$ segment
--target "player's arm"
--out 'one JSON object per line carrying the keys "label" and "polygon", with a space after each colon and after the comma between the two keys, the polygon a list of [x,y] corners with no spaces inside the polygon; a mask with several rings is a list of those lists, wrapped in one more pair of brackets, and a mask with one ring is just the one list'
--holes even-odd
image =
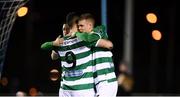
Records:
{"label": "player's arm", "polygon": [[113,43],[110,41],[106,39],[102,39],[101,37],[102,36],[96,33],[87,33],[83,32],[85,33],[77,32],[76,35],[78,38],[84,41],[89,42],[97,42],[96,45],[96,47],[101,47],[109,49],[112,49],[113,47]]}
{"label": "player's arm", "polygon": [[113,48],[113,43],[110,41],[106,39],[99,39],[96,44],[97,47],[101,47],[106,48],[110,50]]}
{"label": "player's arm", "polygon": [[98,40],[96,44],[97,47],[101,47],[111,49],[113,48],[113,44],[109,39],[108,41],[108,36],[106,30],[105,31],[106,27],[103,25],[101,25],[96,27],[92,30],[102,38]]}
{"label": "player's arm", "polygon": [[50,42],[46,42],[41,45],[41,49],[46,50],[52,50],[56,48],[54,47],[57,47],[61,45],[63,43],[64,39],[62,38],[57,37],[56,40]]}
{"label": "player's arm", "polygon": [[80,39],[87,42],[93,42],[99,40],[101,37],[98,35],[93,33],[89,33],[83,32],[84,33],[78,32],[76,32],[76,36]]}
{"label": "player's arm", "polygon": [[53,50],[54,49],[53,44],[53,42],[46,42],[41,45],[41,49],[46,50]]}

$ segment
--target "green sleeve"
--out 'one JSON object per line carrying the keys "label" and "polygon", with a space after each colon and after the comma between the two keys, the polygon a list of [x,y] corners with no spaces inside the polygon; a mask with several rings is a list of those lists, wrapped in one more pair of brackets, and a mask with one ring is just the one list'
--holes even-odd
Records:
{"label": "green sleeve", "polygon": [[99,40],[101,38],[98,34],[94,33],[89,33],[85,32],[81,33],[82,32],[77,32],[76,35],[78,38],[84,41],[89,42],[95,42]]}
{"label": "green sleeve", "polygon": [[96,26],[93,30],[94,32],[100,35],[102,39],[108,39],[108,35],[106,31],[106,27],[103,25],[99,25],[101,26]]}
{"label": "green sleeve", "polygon": [[41,45],[41,49],[46,50],[52,50],[56,47],[53,46],[53,42],[46,42]]}

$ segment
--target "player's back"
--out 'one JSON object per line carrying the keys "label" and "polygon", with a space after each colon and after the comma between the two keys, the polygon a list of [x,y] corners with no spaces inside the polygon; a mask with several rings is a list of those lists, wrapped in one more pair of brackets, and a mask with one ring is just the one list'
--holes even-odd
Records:
{"label": "player's back", "polygon": [[60,55],[63,71],[62,69],[62,74],[61,91],[62,91],[66,93],[72,92],[69,94],[76,95],[80,96],[84,94],[91,96],[89,95],[95,95],[94,90],[94,84],[92,68],[92,55],[91,48],[88,47],[89,44],[83,41],[82,41],[75,37],[73,38],[69,37],[65,38],[65,39],[58,52]]}

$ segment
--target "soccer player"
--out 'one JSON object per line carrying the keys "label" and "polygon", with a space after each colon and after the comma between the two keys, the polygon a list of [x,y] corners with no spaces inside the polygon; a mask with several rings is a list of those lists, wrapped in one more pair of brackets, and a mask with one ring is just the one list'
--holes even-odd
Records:
{"label": "soccer player", "polygon": [[[118,86],[117,80],[116,77],[114,70],[114,66],[112,58],[112,53],[107,49],[102,48],[98,47],[95,47],[91,50],[93,51],[92,58],[93,62],[93,66],[94,74],[93,72],[94,78],[94,80],[96,88],[97,93],[95,94],[99,97],[116,97]],[[93,29],[95,22],[95,21],[92,15],[88,13],[86,13],[81,15],[79,20],[78,23],[79,30],[80,32],[84,32],[83,34],[78,32],[76,36],[85,41],[86,41],[90,42],[95,41],[98,39],[108,39],[107,33],[105,31],[105,27],[103,26],[99,26],[94,29]],[[97,43],[100,42],[99,40]],[[90,33],[85,33],[88,32]]]}
{"label": "soccer player", "polygon": [[[52,42],[47,42],[41,46],[44,49],[52,49],[52,45],[57,47],[53,47],[53,49],[56,49],[60,55],[62,67],[61,84],[59,93],[59,97],[94,97],[95,95],[93,81],[93,76],[91,63],[90,56],[91,49],[86,46],[85,42],[82,41],[77,38],[77,37],[66,36],[62,38],[64,39],[58,38]],[[69,20],[70,33],[78,32],[77,31],[77,25],[76,21],[79,19],[75,15],[71,14],[70,18],[72,18],[70,22]]]}

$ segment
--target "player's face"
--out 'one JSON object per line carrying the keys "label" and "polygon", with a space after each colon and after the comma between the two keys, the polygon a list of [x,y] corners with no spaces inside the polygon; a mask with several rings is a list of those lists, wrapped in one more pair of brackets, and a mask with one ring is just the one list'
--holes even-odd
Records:
{"label": "player's face", "polygon": [[80,20],[78,23],[78,30],[81,32],[91,32],[92,28],[91,30],[91,26],[90,23],[86,20]]}
{"label": "player's face", "polygon": [[69,28],[67,24],[63,24],[63,29],[62,27],[63,34],[64,36],[68,34],[69,34]]}

